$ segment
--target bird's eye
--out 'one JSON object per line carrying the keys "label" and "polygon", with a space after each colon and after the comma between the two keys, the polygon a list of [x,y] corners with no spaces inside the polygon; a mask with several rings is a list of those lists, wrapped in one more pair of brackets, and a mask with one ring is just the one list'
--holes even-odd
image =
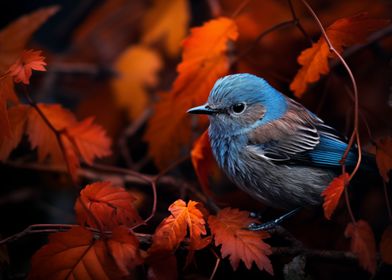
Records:
{"label": "bird's eye", "polygon": [[232,111],[237,114],[238,114],[242,113],[245,109],[245,103],[238,103],[232,106]]}

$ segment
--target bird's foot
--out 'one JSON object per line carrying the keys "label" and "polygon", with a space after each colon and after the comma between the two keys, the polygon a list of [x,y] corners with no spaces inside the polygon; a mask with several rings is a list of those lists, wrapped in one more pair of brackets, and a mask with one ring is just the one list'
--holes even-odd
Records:
{"label": "bird's foot", "polygon": [[[281,216],[276,219],[263,223],[259,224],[260,223],[252,223],[249,225],[248,226],[248,230],[254,231],[267,230],[271,229],[275,227],[280,224],[287,219],[292,216],[300,210],[301,208],[299,207]],[[254,212],[250,213],[252,214],[253,213],[254,215]]]}

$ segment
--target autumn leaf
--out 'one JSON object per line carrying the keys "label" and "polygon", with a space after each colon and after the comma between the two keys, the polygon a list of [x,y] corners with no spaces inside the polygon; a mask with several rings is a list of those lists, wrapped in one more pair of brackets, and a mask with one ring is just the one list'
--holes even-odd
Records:
{"label": "autumn leaf", "polygon": [[111,145],[111,140],[107,137],[104,129],[100,126],[93,123],[94,118],[91,117],[86,119],[81,122],[66,128],[66,135],[71,139],[77,150],[80,155],[86,163],[91,165],[95,158],[100,158],[111,155],[110,147]]}
{"label": "autumn leaf", "polygon": [[50,6],[52,7],[43,8],[35,11],[29,14],[23,16],[11,23],[0,31],[0,73],[6,71],[18,58],[24,49],[27,43],[30,39],[34,32],[38,30],[47,19],[53,15],[59,10],[59,6]]}
{"label": "autumn leaf", "polygon": [[157,86],[159,80],[157,75],[163,64],[159,54],[152,49],[142,46],[132,46],[124,51],[117,59],[114,65],[114,69],[119,75],[112,80],[113,91],[118,105],[119,106],[127,110],[129,118],[133,120],[140,116],[150,103],[150,99],[146,88]]}
{"label": "autumn leaf", "polygon": [[110,253],[123,275],[129,275],[129,271],[138,265],[142,264],[144,260],[141,256],[139,248],[139,241],[135,235],[129,231],[129,229],[124,226],[120,226],[113,229],[111,238],[107,242]]}
{"label": "autumn leaf", "polygon": [[30,108],[25,105],[19,105],[11,107],[8,111],[8,114],[11,127],[11,137],[8,137],[3,134],[0,134],[0,161],[4,161],[8,158],[10,153],[17,147],[21,140],[25,129],[25,124],[27,119],[27,115]]}
{"label": "autumn leaf", "polygon": [[382,261],[390,265],[392,265],[392,225],[389,225],[384,231],[381,238],[380,246],[380,250]]}
{"label": "autumn leaf", "polygon": [[345,231],[345,236],[351,239],[351,251],[358,256],[359,262],[363,268],[373,274],[375,273],[376,267],[376,248],[374,236],[372,230],[367,222],[363,220],[356,221],[358,222],[348,224]]}
{"label": "autumn leaf", "polygon": [[[79,123],[70,111],[63,108],[57,104],[38,104],[39,108],[51,124],[60,134],[60,138],[64,147],[67,163],[71,170],[74,177],[79,164],[79,155],[87,164],[91,164],[95,158],[103,157],[111,154],[110,147],[111,141],[101,127],[92,123],[92,118],[89,118]],[[53,131],[36,110],[30,110],[28,115],[27,134],[33,149],[38,148],[38,160],[43,162],[48,156],[54,164],[64,165],[64,157],[59,143]]]}
{"label": "autumn leaf", "polygon": [[201,236],[206,234],[205,221],[203,215],[203,210],[201,204],[191,200],[186,204],[183,200],[179,199],[172,204],[169,208],[171,215],[163,220],[157,228],[153,237],[153,243],[149,251],[174,251],[185,238],[187,234],[187,228],[189,232],[190,249],[195,250],[202,249],[203,246],[199,244],[208,245],[203,242],[204,238]]}
{"label": "autumn leaf", "polygon": [[392,137],[387,137],[389,138],[380,139],[376,141],[376,160],[379,171],[381,175],[385,182],[389,182],[389,173],[392,168]]}
{"label": "autumn leaf", "polygon": [[32,74],[32,70],[41,71],[46,71],[45,65],[48,65],[44,61],[45,57],[41,55],[41,51],[28,50],[24,50],[14,64],[11,65],[9,69],[9,75],[13,78],[15,83],[23,83],[27,85],[30,83],[30,78]]}
{"label": "autumn leaf", "polygon": [[93,233],[82,227],[75,227],[68,231],[53,234],[49,236],[49,243],[36,252],[32,259],[32,266],[29,278],[33,280],[44,279],[62,280],[65,279],[74,279],[95,280],[100,279],[104,280],[115,279],[120,279],[122,275],[117,266],[114,259],[107,250],[107,246],[103,240],[95,238]]}
{"label": "autumn leaf", "polygon": [[81,199],[87,208],[102,224],[106,228],[110,229],[118,225],[132,226],[136,223],[142,221],[136,209],[134,208],[133,203],[136,199],[122,187],[115,187],[109,182],[97,182],[86,186],[80,193],[80,197],[75,204],[75,209],[78,222],[82,225],[97,226],[94,219],[86,211],[80,201]]}
{"label": "autumn leaf", "polygon": [[143,23],[143,33],[142,42],[149,45],[153,44],[161,40],[164,42],[164,46],[168,54],[172,56],[177,55],[181,47],[181,41],[185,38],[188,27],[190,8],[187,0],[174,0],[170,1],[160,0],[155,0],[152,6],[146,13]]}
{"label": "autumn leaf", "polygon": [[[182,42],[184,47],[183,52],[182,61],[177,68],[179,74],[173,85],[172,90],[168,93],[161,94],[161,99],[155,106],[155,112],[149,123],[145,138],[149,144],[149,154],[154,160],[157,166],[162,168],[180,156],[181,152],[189,150],[192,140],[192,133],[196,128],[192,128],[191,119],[185,112],[193,106],[199,105],[205,102],[216,80],[229,72],[229,60],[227,56],[228,44],[236,40],[238,36],[237,28],[234,22],[230,19],[221,17],[207,22],[202,27],[192,28],[190,36]],[[204,118],[200,120],[197,126],[199,130],[206,127],[208,119]]]}
{"label": "autumn leaf", "polygon": [[224,208],[215,216],[210,216],[207,220],[213,234],[216,246],[222,245],[221,249],[222,257],[224,258],[230,255],[230,263],[235,271],[238,267],[240,260],[244,262],[247,269],[251,268],[254,261],[260,270],[265,270],[273,276],[273,269],[270,261],[267,256],[272,253],[270,246],[262,240],[270,237],[269,233],[262,231],[251,231],[247,229],[248,225],[258,221],[249,217],[249,213],[245,211],[241,211],[237,209]]}
{"label": "autumn leaf", "polygon": [[[326,29],[326,33],[331,43],[338,53],[341,54],[345,48],[355,44],[364,43],[367,37],[372,33],[385,26],[390,23],[388,20],[376,19],[371,19],[365,12],[351,17],[340,19],[336,21]],[[321,38],[309,48],[303,51],[298,58],[298,62],[301,66],[301,67],[290,85],[290,89],[293,90],[297,97],[301,97],[306,90],[309,84],[318,81],[321,75],[327,74],[329,71],[328,58],[335,57],[334,53],[330,52],[327,43],[323,37],[319,37]]]}
{"label": "autumn leaf", "polygon": [[325,217],[328,219],[331,219],[331,217],[339,202],[341,196],[343,192],[345,186],[345,182],[348,182],[349,177],[349,173],[344,173],[334,179],[322,193],[321,195],[324,197],[324,201],[323,205]]}

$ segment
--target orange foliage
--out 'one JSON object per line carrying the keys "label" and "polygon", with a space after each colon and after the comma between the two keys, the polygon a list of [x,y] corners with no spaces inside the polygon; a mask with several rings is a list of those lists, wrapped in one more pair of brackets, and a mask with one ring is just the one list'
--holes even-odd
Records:
{"label": "orange foliage", "polygon": [[392,225],[389,225],[385,230],[382,235],[382,236],[380,244],[380,250],[382,261],[390,265],[392,265]]}
{"label": "orange foliage", "polygon": [[[356,44],[363,43],[371,33],[387,25],[390,21],[369,18],[367,14],[363,13],[350,17],[340,19],[336,21],[326,29],[326,33],[331,43],[338,53],[341,54],[346,47]],[[301,97],[306,90],[309,83],[317,82],[320,78],[320,75],[327,74],[329,71],[328,58],[336,56],[330,50],[323,36],[320,39],[309,48],[303,51],[298,58],[298,63],[302,66],[294,78],[290,86],[297,97]]]}
{"label": "orange foliage", "polygon": [[112,230],[112,236],[107,242],[110,253],[123,275],[128,275],[130,270],[139,265],[143,263],[143,259],[141,256],[139,248],[139,241],[135,235],[129,231],[128,227],[120,226],[116,227]]}
{"label": "orange foliage", "polygon": [[[75,209],[78,221],[82,225],[97,226],[94,219],[89,214],[91,214],[99,220],[105,228],[109,229],[119,225],[124,225],[129,227],[142,220],[141,219],[136,209],[134,208],[133,203],[136,199],[122,187],[115,187],[109,182],[97,182],[86,186],[80,193],[80,197],[75,204]],[[87,213],[80,201],[82,200],[84,204],[91,213]]]}
{"label": "orange foliage", "polygon": [[358,256],[359,261],[362,267],[371,273],[374,274],[376,270],[376,248],[374,236],[371,228],[367,222],[363,220],[356,221],[358,222],[348,224],[345,231],[345,236],[351,238],[351,251]]}
{"label": "orange foliage", "polygon": [[70,279],[83,279],[87,280],[98,279],[106,280],[113,279],[121,279],[121,277],[128,275],[128,267],[133,265],[134,260],[136,265],[140,259],[137,252],[138,246],[137,239],[130,233],[126,233],[124,229],[120,228],[113,231],[114,236],[108,240],[102,239],[97,239],[92,232],[82,227],[76,227],[66,232],[56,233],[49,236],[49,243],[36,252],[32,259],[32,267],[29,279],[51,279],[55,280]]}
{"label": "orange foliage", "polygon": [[30,83],[30,78],[32,74],[32,70],[41,71],[46,71],[45,65],[48,65],[44,61],[45,57],[41,56],[41,51],[28,50],[27,52],[25,49],[15,63],[10,66],[9,71],[9,75],[13,78],[15,83],[23,83],[27,85]]}
{"label": "orange foliage", "polygon": [[376,143],[377,146],[376,151],[376,160],[379,171],[385,182],[388,182],[390,178],[389,177],[389,173],[392,168],[392,137],[387,137],[389,138],[379,139]]}
{"label": "orange foliage", "polygon": [[[221,17],[207,22],[201,27],[193,28],[189,37],[183,43],[184,48],[183,53],[182,60],[177,69],[179,74],[173,85],[172,90],[168,93],[161,94],[161,100],[155,107],[155,112],[149,123],[145,138],[149,144],[149,153],[154,159],[157,166],[162,168],[180,156],[181,150],[190,145],[192,138],[192,127],[190,117],[186,115],[186,111],[193,106],[201,104],[205,102],[213,85],[218,78],[227,74],[229,70],[229,60],[226,53],[228,49],[228,43],[236,40],[238,36],[237,28],[234,22],[230,19]],[[206,119],[202,119],[198,125],[199,128],[205,128],[206,124]]]}
{"label": "orange foliage", "polygon": [[325,217],[328,219],[331,219],[331,217],[339,202],[341,196],[343,192],[345,186],[345,182],[348,182],[349,177],[349,173],[344,173],[334,179],[322,193],[322,195],[324,198],[324,203],[323,205]]}
{"label": "orange foliage", "polygon": [[146,44],[152,44],[162,40],[164,43],[164,47],[168,54],[172,56],[177,55],[181,47],[181,41],[185,38],[188,26],[189,18],[189,3],[185,0],[174,0],[170,1],[162,0],[154,0],[154,4],[147,12],[143,21],[143,33],[142,42]]}
{"label": "orange foliage", "polygon": [[225,257],[230,256],[230,262],[235,271],[238,267],[240,260],[244,262],[246,267],[250,269],[254,261],[260,270],[265,270],[272,275],[273,273],[273,269],[270,261],[267,256],[272,252],[270,246],[262,241],[262,240],[270,237],[269,233],[262,231],[251,231],[246,229],[248,225],[258,221],[249,217],[249,213],[245,211],[239,211],[238,209],[224,208],[215,216],[211,216],[207,219],[213,235],[216,246],[222,245],[221,250],[222,256]]}
{"label": "orange foliage", "polygon": [[21,140],[23,134],[25,129],[25,125],[27,117],[28,111],[31,109],[25,105],[16,105],[18,106],[11,107],[8,111],[8,115],[10,124],[11,132],[11,136],[7,137],[3,134],[1,134],[0,139],[0,161],[7,159],[12,150],[15,149]]}
{"label": "orange foliage", "polygon": [[183,200],[179,199],[172,204],[169,208],[171,215],[163,220],[156,230],[156,231],[153,237],[153,243],[149,251],[151,252],[158,251],[173,251],[179,246],[180,242],[184,240],[187,234],[187,228],[189,232],[190,250],[198,250],[208,245],[208,240],[201,236],[206,234],[205,221],[203,214],[204,208],[200,203],[190,200],[187,205]]}

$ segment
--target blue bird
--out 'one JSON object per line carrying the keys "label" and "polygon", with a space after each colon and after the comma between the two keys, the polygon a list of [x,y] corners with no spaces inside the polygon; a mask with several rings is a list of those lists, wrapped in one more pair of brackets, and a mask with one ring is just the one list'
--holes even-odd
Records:
{"label": "blue bird", "polygon": [[[206,104],[190,109],[187,113],[198,114],[205,114],[209,116],[210,124],[208,131],[213,154],[219,166],[236,185],[256,199],[269,206],[290,210],[305,206],[316,205],[322,203],[321,193],[328,185],[341,171],[339,163],[347,147],[347,143],[338,134],[336,130],[328,126],[319,118],[300,104],[284,95],[272,87],[263,79],[250,74],[234,74],[222,78],[217,81],[211,91]],[[347,168],[353,167],[357,161],[357,152],[353,148],[348,155],[346,163]]]}

